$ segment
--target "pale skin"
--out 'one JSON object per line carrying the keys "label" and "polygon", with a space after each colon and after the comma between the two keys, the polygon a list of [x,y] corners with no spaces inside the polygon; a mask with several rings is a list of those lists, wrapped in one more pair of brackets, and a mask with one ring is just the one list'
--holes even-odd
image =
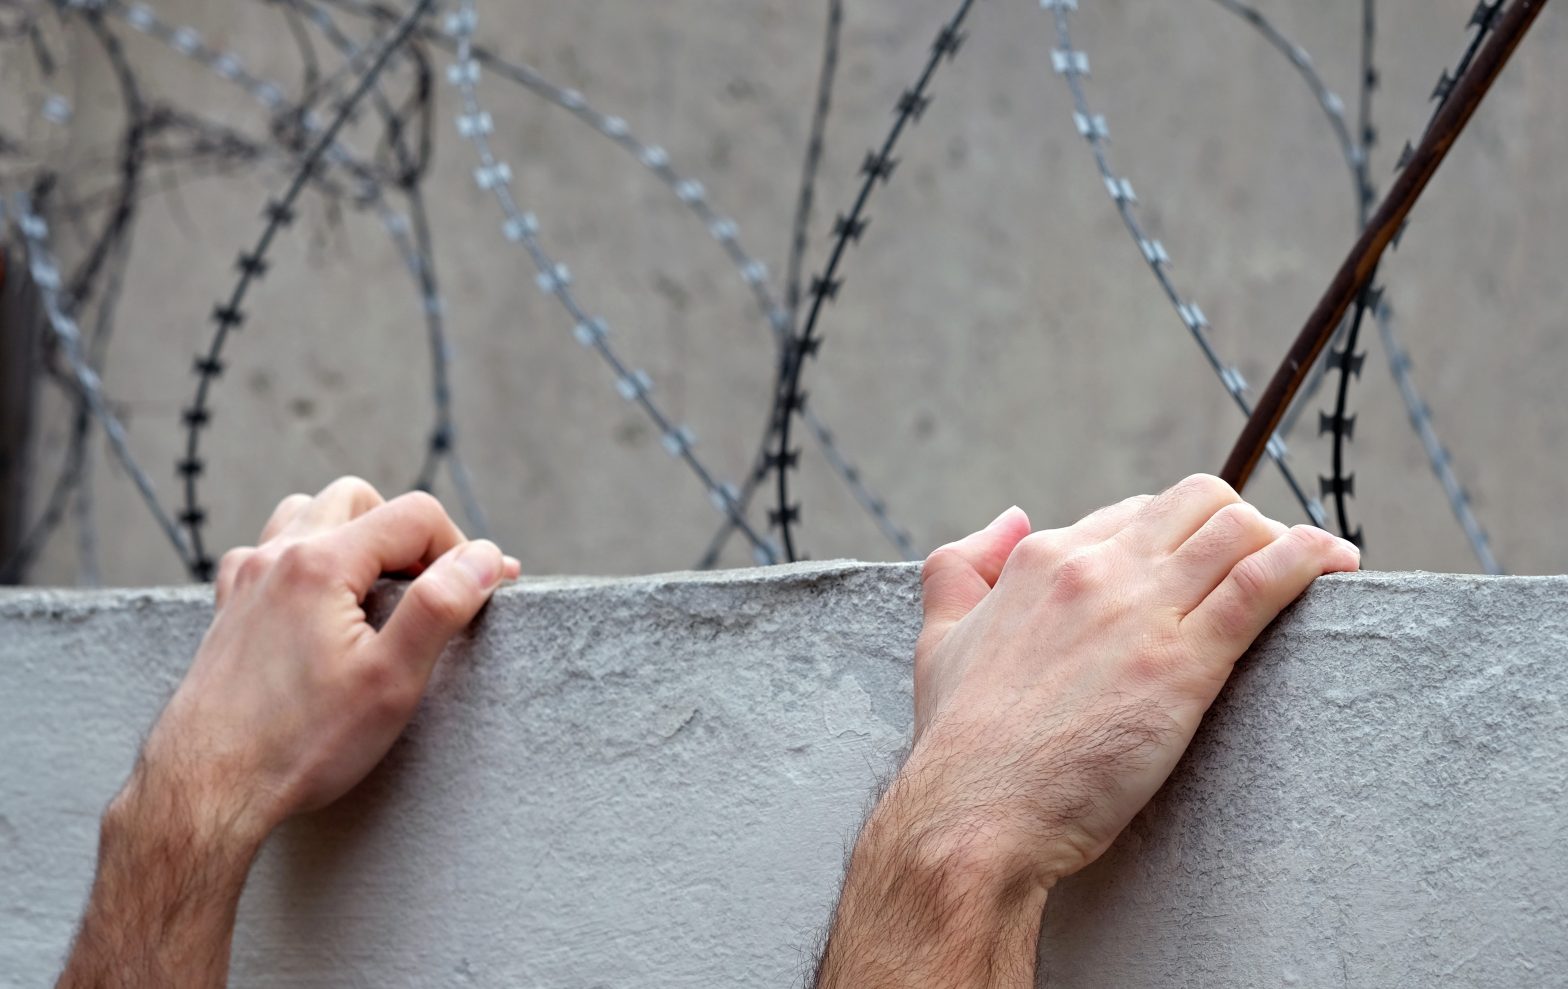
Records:
{"label": "pale skin", "polygon": [[[1269,521],[1216,478],[1197,475],[1156,496],[1127,499],[1066,528],[1032,533],[1025,513],[1012,508],[978,533],[934,551],[923,570],[924,625],[915,652],[914,747],[857,840],[815,984],[820,989],[899,987],[1032,987],[1040,919],[1053,885],[1098,858],[1168,777],[1239,657],[1269,622],[1319,575],[1358,568],[1356,548],[1320,530]],[[432,497],[410,494],[385,503],[365,482],[345,478],[314,497],[294,496],[282,502],[255,546],[226,554],[218,577],[216,617],[185,679],[150,732],[132,775],[104,815],[96,880],[60,987],[223,986],[236,910],[250,864],[267,836],[288,817],[336,801],[378,764],[411,716],[442,648],[519,566],[491,543],[466,540]],[[360,605],[373,582],[386,572],[417,575],[379,632],[369,626]]]}

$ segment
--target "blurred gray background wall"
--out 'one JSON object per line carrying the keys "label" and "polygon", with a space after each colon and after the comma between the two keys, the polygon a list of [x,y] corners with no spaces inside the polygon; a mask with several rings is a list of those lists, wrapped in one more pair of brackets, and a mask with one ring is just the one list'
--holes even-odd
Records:
{"label": "blurred gray background wall", "polygon": [[[964,51],[935,78],[935,102],[901,146],[899,174],[878,192],[807,384],[813,405],[922,549],[963,534],[1016,501],[1041,525],[1064,523],[1105,502],[1219,466],[1242,422],[1122,230],[1049,60],[1055,33],[1036,2],[991,0],[976,7]],[[1559,572],[1568,558],[1568,529],[1559,524],[1567,367],[1568,149],[1568,16],[1548,9],[1428,192],[1385,280],[1419,380],[1505,567],[1522,573]],[[1139,189],[1143,217],[1173,255],[1177,281],[1208,313],[1217,344],[1260,388],[1354,237],[1354,205],[1341,156],[1320,110],[1287,61],[1213,0],[1082,0],[1074,40],[1092,56],[1091,98],[1110,121],[1116,167]],[[525,256],[501,238],[496,207],[472,182],[473,152],[454,131],[455,94],[443,83],[430,200],[451,331],[459,434],[498,539],[534,573],[639,572],[692,565],[719,519],[701,491],[537,289]],[[352,471],[393,492],[415,476],[431,421],[428,353],[416,295],[374,217],[313,205],[279,243],[216,393],[207,496],[217,548],[250,540],[276,500]],[[801,0],[480,2],[480,36],[627,121],[705,186],[779,282],[819,64],[825,4]],[[483,90],[520,194],[542,218],[544,239],[671,411],[696,428],[705,460],[738,481],[763,425],[774,355],[767,329],[719,247],[657,180],[566,113],[506,86]],[[270,169],[215,177],[175,172],[148,187],[104,381],[170,506],[192,358],[211,332],[204,316],[230,284],[234,255],[257,235],[259,206],[283,181]],[[1401,409],[1373,333],[1351,455],[1369,568],[1477,569]],[[832,214],[848,205],[866,149],[879,141],[950,5],[946,0],[849,0],[809,264],[821,265]],[[1425,123],[1432,84],[1462,46],[1469,0],[1381,2],[1374,176],[1386,188],[1401,144]],[[83,194],[109,176],[121,102],[88,37],[62,36],[71,123],[46,133],[65,175]],[[94,450],[103,578],[118,585],[182,580],[182,568],[99,443]],[[298,54],[278,9],[262,3],[162,0],[155,8],[278,79],[299,78]],[[893,552],[808,445],[803,468],[804,546],[813,557],[890,558]],[[1361,4],[1259,2],[1349,101],[1355,94]],[[253,129],[264,120],[246,97],[124,25],[117,26],[149,92]],[[1298,472],[1314,487],[1329,458],[1312,409],[1292,444]],[[64,443],[65,404],[48,399],[36,473],[40,498]],[[79,566],[69,524],[32,575],[35,582],[73,582]],[[1273,515],[1301,519],[1273,471],[1263,469],[1251,493]],[[0,65],[2,108],[25,106],[30,70]],[[85,242],[67,227],[58,246],[68,260]],[[748,560],[738,539],[726,563]]]}

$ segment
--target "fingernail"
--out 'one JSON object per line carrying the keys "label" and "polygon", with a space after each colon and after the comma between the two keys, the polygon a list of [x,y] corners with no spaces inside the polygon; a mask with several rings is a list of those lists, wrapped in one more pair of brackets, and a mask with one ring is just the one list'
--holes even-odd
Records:
{"label": "fingernail", "polygon": [[503,575],[508,579],[514,579],[521,573],[521,564],[519,559],[510,555],[505,555],[503,558]]}
{"label": "fingernail", "polygon": [[496,587],[500,582],[502,574],[502,555],[499,549],[492,541],[482,539],[469,542],[460,551],[454,562],[469,576],[480,590],[489,591]]}
{"label": "fingernail", "polygon": [[992,522],[988,524],[987,528],[994,527],[1011,514],[1021,510],[1017,505],[1013,505],[997,516]]}
{"label": "fingernail", "polygon": [[1353,542],[1347,539],[1340,537],[1336,537],[1342,545],[1351,551],[1358,559],[1361,555],[1361,549]]}

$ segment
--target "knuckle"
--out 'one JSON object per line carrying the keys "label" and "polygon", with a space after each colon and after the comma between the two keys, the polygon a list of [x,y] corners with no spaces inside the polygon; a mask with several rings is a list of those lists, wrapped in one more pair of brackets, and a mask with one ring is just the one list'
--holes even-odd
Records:
{"label": "knuckle", "polygon": [[[263,548],[245,554],[235,565],[234,578],[237,583],[247,584],[259,581],[271,570],[275,563],[277,555],[275,551]],[[229,559],[227,554],[224,563]]]}
{"label": "knuckle", "polygon": [[1101,555],[1087,550],[1079,550],[1063,558],[1055,569],[1055,579],[1052,590],[1058,599],[1073,599],[1085,597],[1103,590],[1107,582],[1105,561]]}
{"label": "knuckle", "polygon": [[1312,556],[1323,556],[1335,551],[1339,544],[1339,539],[1326,530],[1310,525],[1302,524],[1293,527],[1288,534],[1294,545]]}
{"label": "knuckle", "polygon": [[276,566],[281,575],[291,582],[310,583],[326,583],[335,573],[334,562],[329,554],[316,543],[309,541],[299,541],[282,548],[277,555]]}
{"label": "knuckle", "polygon": [[1061,530],[1046,530],[1032,533],[1019,542],[1013,551],[1012,558],[1018,560],[1019,564],[1027,568],[1051,567],[1059,564],[1063,555],[1063,536]]}
{"label": "knuckle", "polygon": [[1235,502],[1224,506],[1216,512],[1210,521],[1218,527],[1221,540],[1226,543],[1232,543],[1266,529],[1268,524],[1261,512],[1254,506],[1246,502]]}
{"label": "knuckle", "polygon": [[307,494],[297,492],[291,494],[280,500],[274,511],[275,515],[287,512],[297,511],[313,500],[311,496]]}
{"label": "knuckle", "polygon": [[1189,476],[1177,485],[1178,492],[1183,496],[1211,500],[1234,499],[1239,497],[1230,485],[1215,475],[1203,473],[1197,473]]}
{"label": "knuckle", "polygon": [[922,569],[922,584],[926,583],[936,574],[953,567],[963,565],[965,561],[962,554],[957,548],[955,544],[950,543],[941,546],[932,551],[925,560]]}
{"label": "knuckle", "polygon": [[235,547],[224,553],[219,562],[219,581],[232,580],[235,574],[246,560],[256,552],[253,547]]}
{"label": "knuckle", "polygon": [[1245,610],[1247,604],[1263,597],[1269,593],[1277,579],[1274,568],[1255,554],[1238,562],[1230,574],[1239,592],[1239,603],[1236,610]]}
{"label": "knuckle", "polygon": [[440,501],[433,495],[424,491],[412,491],[399,496],[395,500],[402,506],[412,513],[423,519],[433,520],[446,517],[446,510]]}
{"label": "knuckle", "polygon": [[460,627],[468,622],[472,608],[471,599],[447,581],[438,582],[426,581],[422,585],[417,582],[410,592],[421,618],[436,628],[448,629]]}
{"label": "knuckle", "polygon": [[330,482],[323,494],[349,499],[356,502],[369,502],[378,503],[384,500],[376,488],[363,478],[353,475],[347,475]]}

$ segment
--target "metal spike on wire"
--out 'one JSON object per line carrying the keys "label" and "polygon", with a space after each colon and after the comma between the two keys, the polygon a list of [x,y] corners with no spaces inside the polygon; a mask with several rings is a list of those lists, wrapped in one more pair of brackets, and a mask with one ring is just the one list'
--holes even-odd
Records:
{"label": "metal spike on wire", "polygon": [[294,220],[298,198],[357,105],[366,97],[395,52],[408,38],[419,20],[433,5],[435,0],[417,0],[400,22],[372,50],[373,54],[351,93],[338,104],[333,119],[315,139],[295,175],[280,197],[270,200],[264,210],[266,221],[258,240],[237,259],[238,277],[231,292],[212,309],[213,337],[205,353],[196,360],[197,389],[192,402],[182,415],[187,437],[185,453],[176,468],[183,480],[184,506],[179,518],[189,534],[191,550],[189,563],[192,575],[199,580],[211,580],[215,565],[203,543],[202,528],[207,516],[198,499],[198,483],[205,466],[200,449],[200,436],[212,417],[208,397],[217,376],[222,373],[224,349],[230,335],[242,325],[246,316],[242,306],[251,286],[267,269],[267,253],[280,230]]}
{"label": "metal spike on wire", "polygon": [[[1352,185],[1353,195],[1358,202],[1362,197],[1361,171],[1368,166],[1361,147],[1352,133],[1346,118],[1344,100],[1329,87],[1318,71],[1310,53],[1285,35],[1276,25],[1257,9],[1237,0],[1214,0],[1224,9],[1238,16],[1255,28],[1268,43],[1288,59],[1306,84],[1326,116],[1346,163]],[[1298,421],[1326,378],[1328,369],[1326,363],[1320,360],[1277,428],[1277,434],[1288,442]],[[1336,342],[1348,328],[1348,320],[1336,337]]]}
{"label": "metal spike on wire", "polygon": [[[1399,341],[1393,325],[1393,308],[1386,291],[1377,295],[1372,313],[1382,339],[1383,349],[1411,425],[1420,440],[1430,466],[1483,571],[1493,574],[1505,573],[1463,487],[1457,478],[1451,454],[1438,436],[1429,406],[1423,401],[1411,375],[1408,352]],[[1329,90],[1316,71],[1310,54],[1291,41],[1259,12],[1235,0],[1215,0],[1219,4],[1257,27],[1267,40],[1294,64],[1327,114],[1354,181],[1358,212],[1363,217],[1375,196],[1370,183],[1370,150],[1377,132],[1370,124],[1370,93],[1363,93],[1362,141],[1367,142],[1364,152],[1345,122],[1343,101]],[[1465,72],[1500,11],[1498,0],[1481,0],[1466,25],[1477,29],[1453,70],[1444,69],[1433,95],[1435,100],[1451,89],[1452,81]],[[1288,437],[1297,418],[1311,400],[1330,368],[1330,361],[1321,359],[1282,419],[1278,432]],[[1374,64],[1362,66],[1363,83],[1375,89],[1380,79]],[[1350,327],[1348,318],[1328,348],[1332,351]],[[1367,50],[1369,23],[1363,11],[1363,50]]]}
{"label": "metal spike on wire", "polygon": [[[1360,331],[1369,308],[1375,308],[1381,292],[1376,286],[1375,270],[1357,297],[1343,341],[1338,350],[1330,347],[1326,365],[1339,373],[1333,411],[1320,414],[1319,433],[1331,434],[1331,474],[1320,477],[1321,495],[1333,501],[1341,535],[1359,547],[1364,547],[1364,533],[1360,527],[1352,527],[1348,515],[1348,501],[1355,493],[1355,475],[1346,471],[1346,447],[1353,437],[1356,417],[1349,412],[1349,394],[1352,381],[1359,378],[1366,354],[1357,352]],[[1352,174],[1357,188],[1358,229],[1365,229],[1376,198],[1375,188],[1371,180],[1369,163],[1375,136],[1372,118],[1373,93],[1377,83],[1375,55],[1376,33],[1376,0],[1362,0],[1363,17],[1358,125],[1361,153]]]}
{"label": "metal spike on wire", "polygon": [[24,194],[18,194],[15,200],[18,227],[28,248],[28,270],[39,296],[52,335],[66,361],[83,400],[107,438],[118,461],[134,483],[147,507],[181,559],[190,565],[196,557],[174,520],[164,511],[153,484],[132,453],[125,429],[103,394],[101,380],[86,359],[79,329],[75,321],[61,306],[62,278],[49,244],[50,231],[47,222],[34,211],[31,200]]}
{"label": "metal spike on wire", "polygon": [[776,506],[770,513],[770,522],[780,533],[786,560],[797,560],[793,531],[800,518],[800,503],[792,503],[789,491],[790,472],[798,467],[799,451],[791,447],[791,425],[806,408],[806,396],[801,387],[806,358],[815,357],[823,341],[817,327],[826,303],[835,298],[844,281],[839,269],[851,243],[858,243],[871,219],[864,213],[877,184],[889,182],[899,162],[892,155],[904,130],[919,120],[932,99],[927,90],[940,64],[955,57],[965,38],[962,28],[974,0],[962,0],[954,14],[943,24],[931,46],[925,66],[914,85],[903,91],[897,102],[893,124],[879,148],[868,151],[861,166],[862,185],[848,212],[837,215],[832,230],[834,241],[822,273],[813,277],[808,290],[810,301],[804,320],[781,352],[773,406],[769,419],[774,435],[773,450],[767,465],[776,481]]}
{"label": "metal spike on wire", "polygon": [[[1373,300],[1372,311],[1389,368],[1406,409],[1408,418],[1421,443],[1430,467],[1443,489],[1450,507],[1478,561],[1487,574],[1505,573],[1492,548],[1488,536],[1477,518],[1468,494],[1455,473],[1452,457],[1437,434],[1430,407],[1422,399],[1411,375],[1411,363],[1407,352],[1398,340],[1393,323],[1393,310],[1385,292],[1377,292]],[[1501,0],[1480,0],[1467,23],[1467,28],[1476,28],[1452,71],[1444,70],[1432,94],[1436,104],[1428,126],[1452,94],[1454,82],[1469,72],[1479,50],[1495,24],[1501,9]],[[1399,242],[1397,236],[1388,250],[1397,250]],[[1409,159],[1402,155],[1400,167]]]}
{"label": "metal spike on wire", "polygon": [[492,116],[481,106],[477,93],[481,67],[472,53],[472,35],[478,19],[473,0],[460,0],[458,10],[448,20],[448,33],[456,37],[456,55],[448,76],[458,90],[463,110],[457,121],[458,131],[474,146],[480,163],[473,173],[477,186],[495,197],[505,218],[501,229],[508,240],[522,245],[538,270],[537,282],[542,291],[554,298],[571,318],[578,341],[598,354],[611,369],[620,395],[641,408],[659,430],[665,450],[689,467],[708,493],[713,506],[729,517],[752,543],[758,562],[775,563],[778,554],[772,543],[753,528],[745,516],[734,485],[720,482],[694,453],[695,438],[691,430],[672,421],[651,398],[652,382],[646,372],[629,368],[608,343],[608,328],[603,320],[589,315],[575,299],[570,271],[547,254],[538,238],[539,223],[535,215],[522,210],[511,193],[511,167],[495,155],[488,138],[494,127]]}
{"label": "metal spike on wire", "polygon": [[1267,446],[1282,415],[1346,312],[1369,282],[1384,251],[1395,240],[1424,189],[1544,7],[1548,0],[1513,0],[1494,27],[1491,38],[1479,50],[1470,69],[1458,80],[1443,79],[1438,92],[1447,95],[1421,140],[1403,160],[1405,166],[1361,236],[1356,241],[1291,346],[1228,457],[1221,476],[1239,489],[1244,486]]}
{"label": "metal spike on wire", "polygon": [[[749,289],[779,348],[791,332],[792,319],[787,309],[776,301],[769,284],[767,267],[743,246],[737,221],[717,208],[703,183],[679,171],[663,146],[643,142],[625,118],[596,109],[580,91],[556,85],[528,63],[507,60],[470,39],[469,52],[482,70],[514,84],[564,110],[619,147],[659,179],[698,220],[725,252]],[[832,469],[881,532],[905,560],[916,558],[912,536],[890,516],[885,499],[872,490],[817,412],[809,408],[802,413],[802,422]],[[754,466],[737,494],[743,511],[765,475],[765,462],[769,454],[765,442],[755,459],[763,474]],[[737,527],[727,515],[698,566],[710,566]],[[369,0],[325,0],[330,4],[367,16],[385,19],[389,11]],[[420,37],[455,52],[458,40],[448,26],[431,25],[421,28]]]}
{"label": "metal spike on wire", "polygon": [[[1228,394],[1245,416],[1252,413],[1245,380],[1238,368],[1223,361],[1207,334],[1208,322],[1198,305],[1181,295],[1169,274],[1170,256],[1163,243],[1146,233],[1133,207],[1138,201],[1130,181],[1112,170],[1108,156],[1109,129],[1105,116],[1092,112],[1082,80],[1090,74],[1088,53],[1074,45],[1069,22],[1069,13],[1078,9],[1078,0],[1041,0],[1041,7],[1052,12],[1058,46],[1051,54],[1053,71],[1064,78],[1073,98],[1075,126],[1089,145],[1107,191],[1134,242],[1176,312]],[[1271,430],[1267,443],[1267,455],[1275,462],[1288,487],[1315,526],[1326,527],[1327,521],[1322,504],[1302,487],[1287,461],[1285,440]]]}
{"label": "metal spike on wire", "polygon": [[[400,253],[420,295],[431,355],[432,386],[436,421],[426,445],[426,455],[412,487],[427,491],[433,489],[435,472],[445,465],[474,536],[488,536],[489,526],[458,448],[458,433],[452,410],[450,375],[452,348],[445,326],[445,308],[435,267],[431,233],[420,184],[430,155],[411,153],[404,139],[405,125],[377,84],[369,97],[383,123],[387,143],[395,160],[400,189],[408,203],[408,219],[377,201],[376,210]],[[286,1],[316,27],[350,64],[359,54],[359,47],[340,28],[325,8],[305,0]],[[425,85],[422,94],[427,104],[433,95]]]}
{"label": "metal spike on wire", "polygon": [[[488,531],[488,522],[475,493],[468,469],[458,453],[455,421],[451,413],[449,371],[452,350],[445,328],[445,304],[439,292],[421,196],[416,182],[423,172],[424,151],[413,162],[403,150],[397,127],[389,123],[389,142],[399,159],[396,180],[408,199],[413,219],[387,207],[383,185],[372,167],[358,161],[342,144],[335,141],[322,153],[322,159],[347,172],[356,184],[355,199],[375,212],[416,284],[431,346],[433,389],[437,420],[426,447],[425,460],[414,487],[430,487],[434,469],[444,463],[469,526],[480,536]],[[285,99],[282,87],[245,69],[238,55],[209,47],[194,28],[167,23],[146,7],[104,0],[103,9],[120,17],[137,30],[163,43],[242,89],[276,117],[296,121],[306,134],[318,133],[322,125],[313,114]],[[354,64],[366,54],[340,31],[325,11],[313,4],[292,0],[344,55],[348,64]],[[326,185],[325,177],[313,170],[309,178],[312,185]],[[380,93],[378,86],[370,91],[373,99]]]}

